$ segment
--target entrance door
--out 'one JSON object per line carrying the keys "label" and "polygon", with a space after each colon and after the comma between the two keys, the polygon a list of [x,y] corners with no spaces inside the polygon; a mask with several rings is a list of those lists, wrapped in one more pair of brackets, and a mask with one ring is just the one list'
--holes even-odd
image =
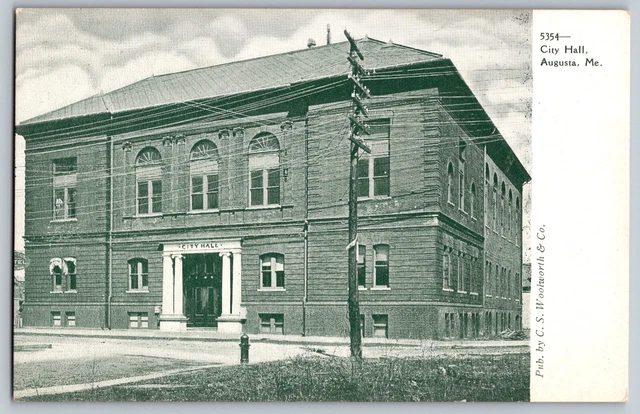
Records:
{"label": "entrance door", "polygon": [[185,314],[188,319],[187,325],[191,327],[212,327],[217,326],[217,318],[221,313],[221,258],[216,254],[195,254],[193,255],[186,255],[184,263],[184,286],[186,295]]}

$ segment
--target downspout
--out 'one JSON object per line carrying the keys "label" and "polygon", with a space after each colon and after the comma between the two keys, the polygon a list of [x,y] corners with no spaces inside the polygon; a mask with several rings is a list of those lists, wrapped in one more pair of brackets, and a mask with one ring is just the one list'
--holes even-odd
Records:
{"label": "downspout", "polygon": [[309,147],[308,143],[309,135],[309,124],[308,111],[305,120],[305,213],[304,236],[304,249],[303,268],[304,292],[302,302],[302,336],[306,336],[306,308],[308,297],[308,220],[309,216],[308,212],[309,204],[308,186],[309,164]]}
{"label": "downspout", "polygon": [[113,179],[113,173],[114,151],[113,138],[109,136],[110,154],[110,160],[109,171],[110,169],[109,182],[110,186],[109,191],[109,221],[108,244],[108,287],[107,310],[107,328],[111,330],[111,313],[112,289],[113,267],[113,235],[112,237],[113,229],[113,194],[114,190]]}

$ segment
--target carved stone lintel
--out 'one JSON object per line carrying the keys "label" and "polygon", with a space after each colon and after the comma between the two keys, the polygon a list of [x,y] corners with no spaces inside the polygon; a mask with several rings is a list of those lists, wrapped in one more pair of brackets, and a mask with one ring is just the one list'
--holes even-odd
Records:
{"label": "carved stone lintel", "polygon": [[163,146],[168,147],[172,146],[173,144],[173,137],[171,136],[164,136],[162,142]]}
{"label": "carved stone lintel", "polygon": [[122,143],[122,150],[126,152],[131,152],[132,150],[132,143],[129,141]]}
{"label": "carved stone lintel", "polygon": [[237,128],[233,128],[233,136],[236,137],[244,137],[244,128],[242,127],[235,127]]}
{"label": "carved stone lintel", "polygon": [[218,132],[218,136],[220,139],[224,139],[229,138],[230,132],[228,129],[223,129]]}
{"label": "carved stone lintel", "polygon": [[177,134],[174,139],[174,143],[177,145],[184,145],[186,141],[185,139],[185,135],[183,134]]}
{"label": "carved stone lintel", "polygon": [[281,123],[280,127],[282,131],[288,131],[292,130],[293,124],[294,123],[290,120],[286,120]]}

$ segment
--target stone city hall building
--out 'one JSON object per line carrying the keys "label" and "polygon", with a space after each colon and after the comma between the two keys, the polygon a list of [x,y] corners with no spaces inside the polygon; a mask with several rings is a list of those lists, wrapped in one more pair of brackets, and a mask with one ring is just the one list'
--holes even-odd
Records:
{"label": "stone city hall building", "polygon": [[[156,329],[174,331],[213,326],[220,332],[347,336],[347,208],[349,172],[348,114],[351,108],[347,42],[148,78],[106,94],[100,94],[18,124],[15,131],[26,139],[26,254],[30,261],[25,278],[24,325],[121,329]],[[426,51],[366,38],[357,41],[371,73],[361,81],[370,88],[367,142],[373,153],[361,153],[357,169],[359,215],[358,279],[364,337],[400,338],[468,338],[493,335],[506,328],[521,328],[521,289],[522,185],[531,179],[450,60]]]}

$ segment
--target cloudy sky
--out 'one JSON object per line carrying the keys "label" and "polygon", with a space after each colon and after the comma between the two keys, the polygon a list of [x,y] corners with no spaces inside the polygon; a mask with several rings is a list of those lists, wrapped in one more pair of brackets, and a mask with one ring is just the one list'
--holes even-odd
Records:
{"label": "cloudy sky", "polygon": [[[356,37],[368,36],[442,54],[451,59],[525,166],[530,170],[531,106],[531,80],[530,13],[521,11],[473,11],[363,10],[288,10],[120,9],[22,9],[16,15],[16,121],[19,122],[101,92],[108,92],[146,77],[305,48],[308,38],[314,38],[318,45],[325,44],[327,23],[331,25],[333,42],[344,41],[342,30],[346,28]],[[23,163],[17,159],[18,176]]]}

